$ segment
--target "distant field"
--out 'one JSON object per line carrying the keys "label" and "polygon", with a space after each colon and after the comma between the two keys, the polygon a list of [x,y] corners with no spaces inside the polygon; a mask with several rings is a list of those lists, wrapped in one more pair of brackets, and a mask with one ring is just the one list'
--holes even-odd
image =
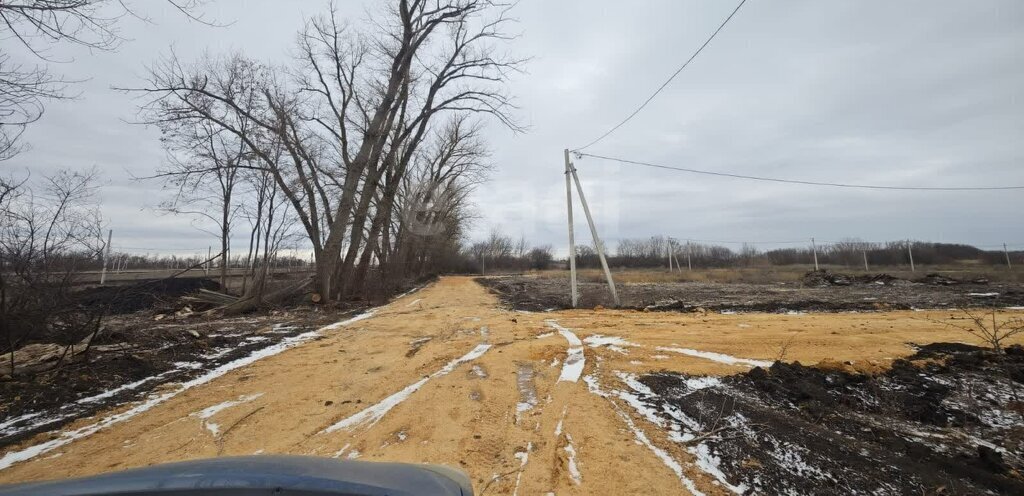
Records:
{"label": "distant field", "polygon": [[[668,272],[668,268],[652,269],[635,269],[613,268],[612,272],[616,282],[627,283],[706,282],[764,284],[783,282],[799,282],[807,272],[813,270],[813,266],[767,266],[761,267],[697,269]],[[921,278],[930,273],[937,273],[957,279],[969,279],[984,278],[994,282],[1024,282],[1024,270],[1010,270],[1004,267],[965,265],[919,266],[912,272],[908,266],[871,267],[870,272],[865,272],[862,267],[830,266],[821,265],[821,268],[834,272],[854,275],[885,273],[901,279],[911,280]],[[578,270],[578,280],[588,282],[604,282],[604,275],[600,269],[587,268]],[[569,270],[547,270],[529,273],[546,278],[568,278]]]}

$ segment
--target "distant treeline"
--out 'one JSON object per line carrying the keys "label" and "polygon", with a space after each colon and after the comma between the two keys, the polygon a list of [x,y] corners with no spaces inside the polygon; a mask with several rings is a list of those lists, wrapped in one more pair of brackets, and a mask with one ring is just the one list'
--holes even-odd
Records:
{"label": "distant treeline", "polygon": [[[110,257],[107,270],[116,271],[160,269],[183,270],[190,267],[202,266],[209,259],[205,253],[201,255],[191,254],[178,255],[172,254],[138,254],[114,252]],[[273,255],[266,261],[273,267],[310,267],[312,262],[307,258],[301,258],[278,253]],[[228,268],[249,268],[262,265],[265,261],[237,255],[229,257]],[[90,257],[82,266],[84,270],[98,270],[102,268],[102,256]],[[211,269],[221,267],[221,259],[214,254],[213,259],[209,264]]]}
{"label": "distant treeline", "polygon": [[[762,250],[751,244],[743,244],[737,251],[721,245],[682,241],[655,236],[647,239],[623,239],[609,255],[609,264],[614,267],[643,268],[667,267],[669,253],[674,254],[673,263],[686,269],[688,262],[695,268],[792,265],[809,265],[814,263],[814,250],[811,245],[799,247]],[[910,265],[909,242],[915,265],[937,265],[963,263],[973,263],[987,265],[1006,265],[1006,256],[1002,249],[986,251],[970,245],[911,241],[901,241],[878,243],[850,239],[837,242],[817,245],[817,258],[820,265],[836,265],[863,268],[865,256],[869,266],[889,266]],[[579,267],[594,268],[600,266],[599,258],[592,245],[577,246],[577,263]],[[1009,251],[1011,264],[1024,264],[1024,251]]]}
{"label": "distant treeline", "polygon": [[[721,245],[673,240],[658,236],[645,239],[623,239],[607,254],[610,267],[649,268],[667,267],[669,252],[673,254],[673,266],[701,268],[718,268],[797,265],[813,265],[815,252],[811,246],[762,250],[750,244],[742,245],[736,250]],[[539,270],[557,267],[551,245],[532,246],[523,238],[516,239],[493,231],[485,240],[463,244],[459,250],[450,253],[439,262],[440,272],[463,273]],[[863,268],[865,256],[870,266],[892,266],[909,265],[908,241],[876,243],[853,240],[819,244],[816,248],[819,264]],[[915,265],[942,265],[964,263],[1006,266],[1006,254],[1001,250],[984,250],[970,245],[911,241]],[[113,252],[108,263],[108,271],[178,269],[201,266],[207,255],[138,254]],[[65,263],[79,270],[100,270],[103,266],[101,250],[64,255]],[[310,259],[278,253],[267,263],[276,268],[312,268]],[[577,245],[577,266],[581,268],[599,268],[601,264],[593,245]],[[228,268],[252,268],[249,264],[262,265],[262,260],[252,261],[240,256],[231,256]],[[1009,251],[1011,264],[1024,266],[1024,251]],[[220,258],[210,262],[210,269],[220,268]]]}

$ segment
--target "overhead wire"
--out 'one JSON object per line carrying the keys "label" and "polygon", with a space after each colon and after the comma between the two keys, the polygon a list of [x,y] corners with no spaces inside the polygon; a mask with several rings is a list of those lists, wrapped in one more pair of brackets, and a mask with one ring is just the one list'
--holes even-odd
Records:
{"label": "overhead wire", "polygon": [[812,181],[806,180],[776,178],[763,176],[755,176],[723,172],[719,172],[672,166],[585,153],[576,152],[578,157],[589,157],[626,164],[697,174],[758,181],[816,186],[821,186],[856,189],[885,190],[912,191],[987,191],[1010,190],[1024,190],[1024,185],[1002,186],[975,186],[953,187],[903,186],[896,186]]}
{"label": "overhead wire", "polygon": [[670,77],[635,110],[619,123],[603,134],[589,143],[581,147],[575,149],[572,151],[580,152],[599,142],[619,129],[637,115],[675,79],[710,43],[715,37],[735,15],[747,0],[741,0],[735,8],[724,20],[718,27],[707,39]]}

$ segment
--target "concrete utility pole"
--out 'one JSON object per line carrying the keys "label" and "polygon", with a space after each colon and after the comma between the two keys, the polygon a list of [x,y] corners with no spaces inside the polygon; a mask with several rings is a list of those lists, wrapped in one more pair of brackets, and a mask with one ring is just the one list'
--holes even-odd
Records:
{"label": "concrete utility pole", "polygon": [[103,259],[103,263],[100,280],[100,285],[104,285],[107,271],[107,267],[111,252],[112,228],[108,232],[108,237],[104,252]]}
{"label": "concrete utility pole", "polygon": [[907,242],[907,246],[910,264],[912,272],[916,272],[915,267],[912,251],[912,243],[908,238]]}
{"label": "concrete utility pole", "polygon": [[666,238],[666,250],[668,261],[668,269],[670,273],[673,267],[672,262],[672,245],[671,241]]}
{"label": "concrete utility pole", "polygon": [[[621,305],[612,276],[605,257],[603,244],[601,242],[587,202],[576,171],[570,162],[568,166],[570,171],[582,204],[584,212],[588,222],[596,249],[616,308]],[[568,159],[568,150],[566,150],[566,156]]]}
{"label": "concrete utility pole", "polygon": [[815,240],[813,237],[811,238],[813,255],[814,265],[814,270],[817,271],[819,270],[819,267],[817,254]]}
{"label": "concrete utility pole", "polygon": [[692,272],[691,253],[691,247],[689,239],[687,242],[687,256],[688,270]]}
{"label": "concrete utility pole", "polygon": [[1007,247],[1006,243],[1003,244],[1005,258],[1007,263],[1008,269],[1012,270],[1012,266]]}
{"label": "concrete utility pole", "polygon": [[210,268],[212,261],[210,260],[212,253],[212,247],[208,246],[208,251],[207,260],[205,264],[204,265],[204,269],[205,275],[209,275]]}
{"label": "concrete utility pole", "polygon": [[869,269],[868,262],[866,254],[866,250],[862,250],[863,259],[865,272],[869,272]]}
{"label": "concrete utility pole", "polygon": [[571,164],[569,156],[569,149],[564,149],[565,167],[565,172],[567,203],[568,225],[569,251],[569,259],[571,286],[571,303],[573,308],[577,307],[578,300],[578,296],[576,266],[576,252],[574,238],[573,206],[570,173],[571,175]]}

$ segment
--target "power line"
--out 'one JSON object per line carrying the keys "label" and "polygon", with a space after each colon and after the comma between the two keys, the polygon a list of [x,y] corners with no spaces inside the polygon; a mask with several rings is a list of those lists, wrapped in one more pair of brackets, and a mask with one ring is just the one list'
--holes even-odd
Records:
{"label": "power line", "polygon": [[725,19],[703,44],[695,51],[685,63],[681,66],[652,94],[635,110],[623,120],[608,131],[586,145],[573,151],[579,152],[599,142],[616,131],[638,114],[680,74],[702,51],[724,27],[745,3],[748,0],[741,0],[734,10]]}
{"label": "power line", "polygon": [[1024,186],[996,186],[974,187],[929,187],[873,185],[810,181],[754,176],[701,170],[663,165],[605,156],[576,152],[579,157],[589,157],[626,164],[698,174],[741,179],[781,183],[859,189],[919,191],[983,191],[1006,190],[1022,190]]}

